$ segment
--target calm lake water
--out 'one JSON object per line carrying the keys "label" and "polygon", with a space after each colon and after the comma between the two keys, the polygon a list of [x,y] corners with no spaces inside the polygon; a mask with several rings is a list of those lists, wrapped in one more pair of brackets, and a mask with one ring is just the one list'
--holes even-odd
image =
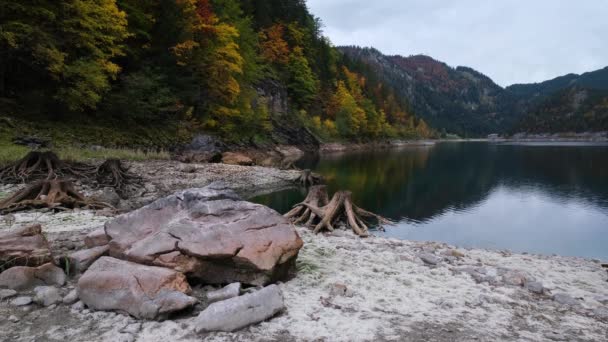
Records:
{"label": "calm lake water", "polygon": [[[442,143],[429,147],[408,147],[396,150],[362,152],[327,156],[301,161],[300,167],[311,168],[325,177],[330,194],[339,189],[352,190],[355,204],[397,221],[396,225],[374,234],[411,240],[440,241],[464,247],[503,249],[524,252],[578,256],[608,260],[608,145],[580,143],[556,144],[549,143],[503,144],[465,142],[467,143]],[[283,213],[303,199],[306,193],[306,189],[293,189],[255,198],[253,201],[267,205]]]}

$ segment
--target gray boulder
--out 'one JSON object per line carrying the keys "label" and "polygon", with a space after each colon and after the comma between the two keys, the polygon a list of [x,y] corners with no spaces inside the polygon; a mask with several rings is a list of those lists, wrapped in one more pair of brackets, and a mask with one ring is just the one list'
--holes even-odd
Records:
{"label": "gray boulder", "polygon": [[103,257],[94,262],[78,281],[78,293],[82,302],[92,309],[110,311],[119,311],[128,313],[135,317],[142,319],[162,319],[171,313],[183,310],[196,304],[197,300],[187,295],[192,291],[183,274],[166,268],[141,265],[108,257]]}
{"label": "gray boulder", "polygon": [[229,332],[235,331],[270,318],[285,309],[282,293],[277,285],[270,285],[258,291],[212,304],[206,309],[199,314],[195,321],[195,330],[200,333],[201,332],[222,331]]}
{"label": "gray boulder", "polygon": [[208,292],[206,295],[208,302],[211,303],[228,299],[239,296],[241,288],[241,283],[232,283],[219,290],[213,291]]}
{"label": "gray boulder", "polygon": [[105,230],[110,239],[110,256],[142,264],[166,267],[182,272],[207,284],[223,284],[237,282],[254,285],[264,285],[285,278],[292,267],[303,243],[292,224],[275,211],[265,206],[243,201],[231,190],[218,182],[204,188],[186,190],[159,200],[142,208],[120,216],[106,223]]}
{"label": "gray boulder", "polygon": [[49,286],[39,286],[34,289],[35,295],[33,301],[38,304],[46,307],[55,304],[59,303],[63,300],[57,288]]}
{"label": "gray boulder", "polygon": [[81,250],[73,253],[68,256],[69,263],[70,269],[76,272],[84,272],[95,261],[101,257],[107,254],[109,248],[106,244],[105,246],[94,247],[89,249]]}

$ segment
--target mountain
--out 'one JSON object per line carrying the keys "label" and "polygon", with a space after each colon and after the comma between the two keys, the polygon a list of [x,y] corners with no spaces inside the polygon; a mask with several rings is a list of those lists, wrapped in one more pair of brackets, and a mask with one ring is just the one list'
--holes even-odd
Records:
{"label": "mountain", "polygon": [[375,49],[349,46],[339,48],[343,54],[354,61],[361,62],[376,72],[381,79],[391,85],[397,93],[408,101],[413,111],[436,129],[468,136],[481,136],[491,133],[510,133],[518,131],[537,132],[558,132],[588,130],[608,130],[606,122],[605,104],[608,87],[608,68],[580,75],[570,74],[540,83],[532,84],[518,84],[502,88],[485,75],[471,68],[461,66],[453,68],[444,63],[427,56],[421,55],[406,57],[385,55]]}

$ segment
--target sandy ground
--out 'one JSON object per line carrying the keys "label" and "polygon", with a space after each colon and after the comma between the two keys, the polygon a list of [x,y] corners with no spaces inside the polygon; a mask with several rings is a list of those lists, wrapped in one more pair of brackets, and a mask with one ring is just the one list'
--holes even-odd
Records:
{"label": "sandy ground", "polygon": [[[297,262],[297,276],[281,285],[285,298],[287,310],[270,320],[235,333],[195,334],[193,328],[195,314],[187,313],[163,322],[144,322],[119,313],[91,311],[66,305],[44,308],[34,305],[19,307],[11,305],[9,299],[0,301],[0,341],[241,341],[548,341],[608,341],[608,275],[598,261],[568,257],[531,255],[478,249],[457,249],[441,243],[405,241],[375,237],[360,239],[346,231],[339,230],[330,235],[313,235],[307,228],[297,228],[305,242]],[[297,172],[261,168],[220,165],[195,165],[195,173],[187,165],[171,162],[155,162],[144,165],[132,164],[147,175],[146,193],[140,196],[143,201],[171,190],[204,185],[216,180],[230,181],[245,196],[286,186],[297,176]],[[55,251],[82,249],[82,238],[85,233],[101,226],[110,217],[86,210],[62,213],[25,213],[15,215],[13,227],[35,222],[41,222]],[[521,285],[509,285],[524,280],[542,283],[545,292],[538,294]],[[77,279],[72,279],[62,291],[66,295]],[[9,229],[0,216],[0,229]]]}
{"label": "sandy ground", "polygon": [[[239,341],[247,340],[260,341],[495,341],[605,341],[608,335],[608,275],[596,261],[567,257],[529,255],[483,250],[457,250],[445,244],[403,241],[376,237],[361,239],[344,230],[330,235],[313,235],[307,228],[297,228],[305,241],[297,263],[297,276],[281,285],[288,310],[271,320],[235,333],[218,333],[198,335],[193,332],[194,316],[186,314],[163,322],[145,322],[117,313],[82,310],[63,305],[52,308],[40,308],[36,306],[14,307],[6,301],[0,303],[1,317],[17,316],[18,322],[0,320],[0,340],[7,341]],[[533,278],[544,285],[546,294],[536,294],[521,286],[511,286],[502,281],[500,274],[517,271],[529,279]],[[430,253],[440,260],[437,265],[426,264],[419,257]],[[573,302],[569,304],[560,303],[551,297],[562,293],[571,296]],[[484,277],[479,283],[468,273],[473,269]]]}

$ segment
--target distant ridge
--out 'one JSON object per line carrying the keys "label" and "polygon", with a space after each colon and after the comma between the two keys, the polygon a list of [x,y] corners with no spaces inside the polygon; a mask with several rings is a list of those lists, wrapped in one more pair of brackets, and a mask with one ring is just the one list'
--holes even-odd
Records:
{"label": "distant ridge", "polygon": [[482,136],[489,133],[540,132],[544,133],[567,132],[602,131],[608,130],[608,67],[602,69],[581,74],[569,74],[539,83],[527,84],[515,84],[504,88],[498,85],[487,76],[480,72],[465,66],[452,67],[427,55],[415,55],[407,57],[396,55],[385,55],[376,49],[351,46],[343,46],[338,49],[349,58],[366,64],[377,73],[380,78],[394,87],[398,95],[404,97],[410,104],[414,112],[439,131],[443,130],[465,136]]}

